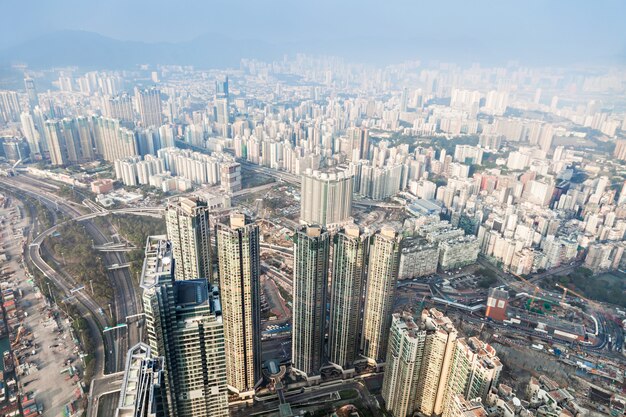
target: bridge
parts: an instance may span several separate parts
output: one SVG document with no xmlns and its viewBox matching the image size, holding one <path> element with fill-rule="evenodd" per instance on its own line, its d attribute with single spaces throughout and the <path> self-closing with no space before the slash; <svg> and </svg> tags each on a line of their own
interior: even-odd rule
<svg viewBox="0 0 626 417">
<path fill-rule="evenodd" d="M 114 264 L 107 267 L 107 270 L 111 271 L 125 268 L 130 267 L 131 264 L 129 263 L 125 263 L 123 264 Z"/>
<path fill-rule="evenodd" d="M 275 252 L 281 253 L 281 254 L 292 257 L 293 255 L 293 249 L 291 248 L 286 248 L 281 246 L 265 243 L 260 243 L 260 248 L 270 251 Z"/>
<path fill-rule="evenodd" d="M 117 243 L 112 242 L 102 245 L 93 245 L 92 248 L 99 251 L 106 252 L 122 252 L 131 251 L 137 249 L 135 246 L 123 243 Z"/>
<path fill-rule="evenodd" d="M 128 208 L 124 209 L 108 210 L 95 213 L 91 213 L 75 217 L 57 224 L 42 232 L 33 240 L 30 246 L 39 246 L 45 238 L 55 233 L 60 226 L 72 221 L 83 221 L 92 219 L 96 217 L 102 217 L 111 214 L 124 214 L 141 215 L 161 218 L 162 214 L 165 210 L 165 207 L 145 207 L 143 208 Z"/>
<path fill-rule="evenodd" d="M 371 200 L 364 199 L 356 201 L 358 200 L 353 201 L 353 205 L 357 206 L 368 207 L 373 207 L 393 209 L 403 209 L 406 207 L 405 206 L 397 204 L 386 203 L 372 200 Z"/>
</svg>

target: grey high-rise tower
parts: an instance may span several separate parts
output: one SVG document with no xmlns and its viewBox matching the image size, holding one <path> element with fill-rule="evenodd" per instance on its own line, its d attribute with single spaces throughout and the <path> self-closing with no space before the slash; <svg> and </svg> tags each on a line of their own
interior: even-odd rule
<svg viewBox="0 0 626 417">
<path fill-rule="evenodd" d="M 171 243 L 163 236 L 150 236 L 147 242 L 141 284 L 149 345 L 154 355 L 164 357 L 166 379 L 167 401 L 171 406 L 169 417 L 225 417 L 229 415 L 228 408 L 225 349 L 220 297 L 218 287 L 209 285 L 206 279 L 174 281 L 175 261 L 172 257 Z"/>
<path fill-rule="evenodd" d="M 183 197 L 169 200 L 166 210 L 166 223 L 168 239 L 172 242 L 174 257 L 177 263 L 177 267 L 175 272 L 176 280 L 183 280 L 205 278 L 211 280 L 212 276 L 210 236 L 209 209 L 206 202 L 199 198 Z"/>
<path fill-rule="evenodd" d="M 28 76 L 24 78 L 25 87 L 29 105 L 32 110 L 34 107 L 39 105 L 39 102 L 34 80 Z"/>
<path fill-rule="evenodd" d="M 363 324 L 361 347 L 363 356 L 373 362 L 379 363 L 385 361 L 389 330 L 391 325 L 393 302 L 398 275 L 400 258 L 400 248 L 401 238 L 394 229 L 385 225 L 381 230 L 373 235 L 370 247 Z"/>
<path fill-rule="evenodd" d="M 324 359 L 324 344 L 326 309 L 328 285 L 328 274 L 330 243 L 330 234 L 320 226 L 304 226 L 297 229 L 294 238 L 293 298 L 292 358 L 292 364 L 295 369 L 309 376 L 318 375 Z"/>
<path fill-rule="evenodd" d="M 350 369 L 359 355 L 359 337 L 361 325 L 363 288 L 365 283 L 366 267 L 370 235 L 361 231 L 357 225 L 349 225 L 334 236 L 332 275 L 331 279 L 329 333 L 328 348 L 329 361 L 340 366 L 345 370 Z"/>
<path fill-rule="evenodd" d="M 261 379 L 261 345 L 259 277 L 260 265 L 259 227 L 255 224 L 250 224 L 243 214 L 235 213 L 230 216 L 229 224 L 217 224 L 215 229 L 219 277 L 222 301 L 227 363 L 227 376 L 229 387 L 241 396 L 249 396 L 254 393 L 255 384 Z"/>
</svg>

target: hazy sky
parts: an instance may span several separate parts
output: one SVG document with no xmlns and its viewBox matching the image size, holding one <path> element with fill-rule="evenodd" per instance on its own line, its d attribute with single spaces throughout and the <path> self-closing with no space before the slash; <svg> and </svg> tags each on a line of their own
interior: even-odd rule
<svg viewBox="0 0 626 417">
<path fill-rule="evenodd" d="M 304 1 L 292 0 L 218 0 L 176 1 L 154 0 L 1 0 L 0 5 L 2 20 L 0 27 L 0 48 L 5 48 L 49 32 L 67 29 L 92 31 L 121 40 L 155 41 L 184 41 L 206 33 L 217 33 L 237 39 L 255 38 L 272 43 L 330 41 L 349 39 L 376 39 L 392 42 L 397 40 L 417 42 L 461 42 L 497 52 L 506 51 L 512 58 L 517 54 L 525 56 L 537 49 L 547 53 L 552 49 L 599 56 L 626 57 L 626 1 L 622 0 L 459 0 L 455 1 L 331 0 Z"/>
</svg>

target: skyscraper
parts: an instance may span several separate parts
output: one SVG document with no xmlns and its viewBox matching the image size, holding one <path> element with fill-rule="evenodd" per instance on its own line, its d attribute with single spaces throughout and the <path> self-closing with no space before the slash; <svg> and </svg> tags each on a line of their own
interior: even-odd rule
<svg viewBox="0 0 626 417">
<path fill-rule="evenodd" d="M 228 125 L 230 121 L 228 87 L 228 76 L 223 78 L 218 78 L 215 82 L 215 120 L 221 126 L 223 136 L 228 136 Z"/>
<path fill-rule="evenodd" d="M 362 232 L 357 225 L 349 225 L 334 236 L 332 275 L 331 281 L 328 353 L 330 362 L 340 366 L 345 370 L 351 368 L 358 356 L 359 348 L 359 338 L 361 323 L 362 299 L 370 235 Z"/>
<path fill-rule="evenodd" d="M 301 207 L 300 222 L 306 224 L 333 225 L 340 224 L 350 220 L 353 195 L 353 181 L 352 176 L 340 171 L 328 173 L 324 173 L 307 169 L 306 173 L 302 175 L 301 196 Z"/>
<path fill-rule="evenodd" d="M 255 224 L 250 224 L 243 214 L 235 213 L 230 216 L 229 224 L 217 224 L 215 230 L 216 235 L 219 282 L 222 294 L 223 316 L 227 365 L 227 379 L 230 388 L 242 396 L 253 394 L 255 385 L 261 378 L 261 345 L 259 276 L 260 266 L 259 227 Z"/>
<path fill-rule="evenodd" d="M 416 411 L 429 415 L 442 413 L 457 332 L 450 320 L 437 310 L 432 309 L 423 311 L 417 322 L 410 313 L 393 314 L 389 338 L 389 349 L 387 353 L 382 393 L 387 409 L 396 417 L 412 416 Z"/>
<path fill-rule="evenodd" d="M 28 112 L 25 111 L 20 114 L 21 128 L 22 132 L 26 139 L 30 148 L 31 154 L 41 154 L 40 144 L 40 140 L 41 136 L 34 123 L 33 116 Z"/>
<path fill-rule="evenodd" d="M 19 119 L 21 110 L 17 93 L 13 91 L 0 91 L 0 123 L 17 122 Z"/>
<path fill-rule="evenodd" d="M 212 280 L 211 246 L 210 235 L 209 210 L 207 202 L 197 197 L 181 197 L 169 200 L 166 209 L 166 223 L 167 235 L 172 244 L 174 257 L 178 263 L 175 272 L 176 280 L 186 280 L 202 278 Z"/>
<path fill-rule="evenodd" d="M 352 150 L 351 160 L 355 161 L 361 159 L 369 159 L 369 132 L 366 128 L 353 127 L 348 129 L 346 133 L 352 144 L 351 146 Z"/>
<path fill-rule="evenodd" d="M 135 95 L 137 107 L 141 122 L 144 127 L 155 126 L 159 127 L 163 124 L 160 91 L 156 88 L 152 87 L 152 88 L 140 90 L 142 89 L 135 88 Z"/>
<path fill-rule="evenodd" d="M 44 133 L 50 160 L 52 165 L 65 165 L 69 162 L 69 158 L 67 150 L 67 146 L 65 142 L 65 138 L 61 124 L 61 122 L 57 120 L 47 120 L 44 125 Z"/>
<path fill-rule="evenodd" d="M 164 370 L 163 365 L 164 357 L 154 357 L 149 346 L 139 342 L 128 351 L 118 406 L 114 417 L 160 417 L 169 415 L 166 401 L 165 382 L 163 376 Z"/>
<path fill-rule="evenodd" d="M 141 284 L 149 345 L 155 355 L 164 357 L 167 397 L 167 401 L 170 406 L 169 417 L 225 417 L 229 415 L 228 408 L 224 336 L 219 289 L 215 286 L 210 286 L 206 279 L 174 281 L 175 260 L 173 260 L 171 243 L 165 240 L 165 236 L 150 236 L 147 241 Z"/>
<path fill-rule="evenodd" d="M 32 110 L 34 107 L 39 105 L 39 102 L 34 80 L 28 76 L 24 78 L 25 87 L 29 105 Z"/>
<path fill-rule="evenodd" d="M 384 226 L 381 230 L 374 234 L 371 240 L 365 300 L 361 347 L 363 356 L 372 362 L 379 363 L 385 360 L 389 330 L 391 324 L 393 301 L 399 270 L 401 238 L 392 227 Z"/>
<path fill-rule="evenodd" d="M 293 299 L 292 354 L 292 367 L 308 376 L 318 375 L 323 362 L 327 290 L 328 292 L 328 269 L 330 245 L 330 236 L 326 229 L 319 226 L 302 226 L 296 230 L 294 237 Z"/>
</svg>

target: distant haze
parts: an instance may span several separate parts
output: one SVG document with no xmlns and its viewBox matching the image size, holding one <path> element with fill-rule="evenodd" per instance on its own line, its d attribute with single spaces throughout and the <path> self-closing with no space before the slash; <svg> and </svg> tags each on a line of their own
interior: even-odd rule
<svg viewBox="0 0 626 417">
<path fill-rule="evenodd" d="M 141 62 L 224 66 L 236 64 L 241 57 L 274 58 L 286 53 L 302 52 L 343 56 L 354 61 L 379 64 L 415 59 L 434 59 L 458 62 L 504 63 L 512 59 L 532 65 L 543 64 L 561 64 L 626 63 L 626 1 L 613 0 L 433 1 L 403 0 L 376 1 L 364 0 L 334 1 L 241 0 L 219 1 L 109 0 L 105 1 L 59 0 L 16 1 L 10 0 L 0 6 L 3 18 L 0 27 L 0 64 L 20 61 L 35 66 L 70 65 L 100 66 L 104 63 L 111 65 L 130 65 Z"/>
</svg>

